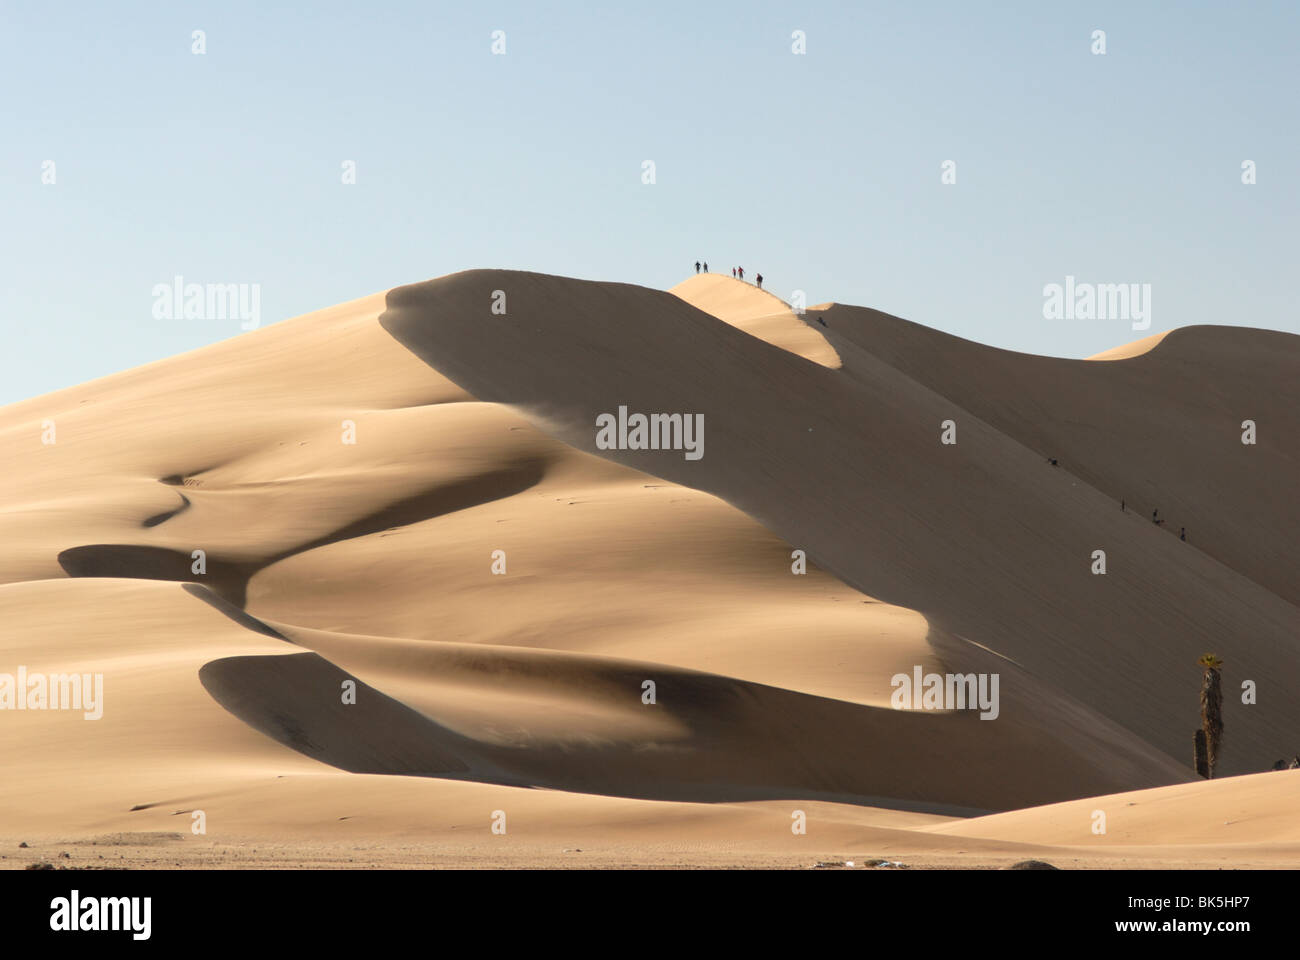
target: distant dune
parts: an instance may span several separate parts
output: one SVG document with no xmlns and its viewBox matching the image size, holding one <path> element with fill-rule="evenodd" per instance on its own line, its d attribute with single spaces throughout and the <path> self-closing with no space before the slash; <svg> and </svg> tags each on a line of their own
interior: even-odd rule
<svg viewBox="0 0 1300 960">
<path fill-rule="evenodd" d="M 1162 341 L 1169 331 L 1166 331 L 1139 339 L 1135 341 L 1108 349 L 1087 358 L 1089 360 L 1113 360 L 1126 359 L 1144 354 L 1152 349 Z"/>
<path fill-rule="evenodd" d="M 1001 865 L 1031 853 L 1079 865 L 1300 864 L 1294 809 L 1300 771 L 1262 772 L 1300 752 L 1300 336 L 1236 327 L 1185 327 L 1076 362 L 997 350 L 862 307 L 827 304 L 803 310 L 731 277 L 697 274 L 668 292 L 513 271 L 474 270 L 388 291 L 0 410 L 0 618 L 0 672 L 102 673 L 103 719 L 55 710 L 0 710 L 0 846 L 78 844 L 119 835 L 134 864 L 152 863 L 148 837 L 179 833 L 165 864 L 495 863 L 586 864 L 787 864 L 831 854 L 898 854 L 925 866 Z M 891 678 L 921 673 L 999 675 L 998 712 L 893 709 Z M 610 449 L 598 442 L 598 418 L 633 413 L 703 416 L 699 459 L 677 449 Z M 1217 781 L 1200 781 L 1190 768 L 1203 652 L 1224 657 L 1226 738 Z M 282 854 L 230 860 L 276 837 Z M 808 816 L 807 836 L 791 834 L 794 810 Z M 205 812 L 207 834 L 190 833 L 193 810 Z M 1243 420 L 1255 421 L 1258 443 L 1242 444 Z M 1093 832 L 1095 810 L 1107 811 L 1107 833 Z"/>
</svg>

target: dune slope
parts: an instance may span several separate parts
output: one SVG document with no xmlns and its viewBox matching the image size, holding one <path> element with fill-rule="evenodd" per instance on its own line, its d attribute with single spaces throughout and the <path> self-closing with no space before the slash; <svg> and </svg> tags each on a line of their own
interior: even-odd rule
<svg viewBox="0 0 1300 960">
<path fill-rule="evenodd" d="M 104 720 L 51 711 L 0 712 L 0 741 L 13 774 L 0 784 L 4 822 L 38 832 L 110 830 L 206 804 L 244 832 L 273 827 L 310 838 L 344 797 L 404 796 L 411 777 L 442 795 L 604 824 L 644 823 L 646 801 L 704 843 L 721 821 L 676 808 L 690 802 L 755 804 L 743 823 L 767 822 L 766 803 L 831 804 L 831 820 L 904 826 L 917 849 L 944 849 L 943 826 L 922 834 L 881 807 L 954 817 L 1154 788 L 1203 791 L 1188 766 L 1202 651 L 1228 660 L 1224 774 L 1248 774 L 1300 749 L 1294 511 L 1297 337 L 1221 327 L 1175 331 L 1144 353 L 1108 363 L 1054 360 L 992 350 L 865 309 L 830 305 L 799 315 L 772 295 L 722 276 L 694 276 L 671 292 L 508 271 L 469 271 L 373 296 L 1 410 L 0 601 L 9 629 L 0 643 L 0 670 L 89 671 L 104 675 Z M 998 713 L 892 710 L 891 677 L 912 671 L 998 674 Z M 597 417 L 619 411 L 703 416 L 702 455 L 597 445 Z M 385 818 L 383 831 L 415 830 L 425 799 Z M 575 798 L 557 809 L 517 791 L 544 786 Z M 1236 421 L 1260 423 L 1259 444 L 1242 447 Z M 1145 518 L 1154 503 L 1188 541 Z M 1259 684 L 1257 704 L 1235 696 L 1243 679 Z M 1091 573 L 1095 549 L 1106 550 L 1107 574 Z M 940 443 L 948 419 L 958 442 Z"/>
</svg>

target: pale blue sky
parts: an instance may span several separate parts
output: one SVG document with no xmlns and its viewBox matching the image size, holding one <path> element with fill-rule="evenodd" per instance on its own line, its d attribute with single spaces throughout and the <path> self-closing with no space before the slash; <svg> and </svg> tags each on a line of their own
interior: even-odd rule
<svg viewBox="0 0 1300 960">
<path fill-rule="evenodd" d="M 151 289 L 179 274 L 192 283 L 260 283 L 263 325 L 397 285 L 477 266 L 513 268 L 669 288 L 703 258 L 718 272 L 740 263 L 776 293 L 871 306 L 969 338 L 1027 352 L 1080 357 L 1138 337 L 1126 320 L 1044 320 L 1042 287 L 1073 274 L 1080 282 L 1152 284 L 1153 332 L 1191 323 L 1236 323 L 1300 333 L 1294 290 L 1300 199 L 1300 3 L 1098 2 L 663 3 L 599 5 L 583 3 L 0 3 L 0 198 L 0 404 L 67 386 L 239 334 L 231 320 L 155 320 Z M 1107 55 L 1090 53 L 1092 30 L 1106 30 Z M 957 184 L 940 184 L 942 161 L 957 161 Z M 1241 184 L 1241 161 L 1256 161 L 1258 184 Z M 207 54 L 191 54 L 192 30 L 206 30 Z M 341 184 L 342 161 L 357 161 L 357 184 Z M 491 32 L 506 31 L 506 55 L 491 55 Z M 793 30 L 806 31 L 807 55 L 791 54 Z M 642 160 L 656 162 L 657 183 L 641 184 Z M 45 160 L 56 162 L 56 184 L 40 182 Z"/>
</svg>

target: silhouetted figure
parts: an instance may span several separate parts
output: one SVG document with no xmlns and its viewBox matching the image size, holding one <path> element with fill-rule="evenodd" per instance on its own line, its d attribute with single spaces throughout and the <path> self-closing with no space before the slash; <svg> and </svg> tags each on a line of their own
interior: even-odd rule
<svg viewBox="0 0 1300 960">
<path fill-rule="evenodd" d="M 1158 520 L 1158 507 L 1157 509 L 1153 509 L 1152 522 L 1157 524 L 1161 521 Z"/>
<path fill-rule="evenodd" d="M 732 271 L 733 279 L 736 278 L 736 268 L 734 267 L 733 266 Z"/>
<path fill-rule="evenodd" d="M 1048 460 L 1049 464 L 1055 467 L 1060 465 L 1056 458 L 1050 458 L 1049 456 Z"/>
<path fill-rule="evenodd" d="M 1125 502 L 1122 498 L 1121 503 L 1121 512 L 1125 512 L 1126 507 Z"/>
<path fill-rule="evenodd" d="M 701 265 L 699 261 L 695 261 L 695 272 L 698 274 L 700 271 L 700 267 Z"/>
<path fill-rule="evenodd" d="M 704 262 L 703 267 L 703 272 L 707 273 L 708 271 L 708 266 L 707 262 Z"/>
<path fill-rule="evenodd" d="M 1186 541 L 1186 534 L 1185 527 L 1180 528 L 1180 540 Z"/>
<path fill-rule="evenodd" d="M 739 279 L 743 280 L 744 276 L 743 267 L 737 267 L 737 270 Z"/>
<path fill-rule="evenodd" d="M 761 274 L 756 274 L 756 281 L 757 285 L 761 290 L 763 278 Z"/>
</svg>

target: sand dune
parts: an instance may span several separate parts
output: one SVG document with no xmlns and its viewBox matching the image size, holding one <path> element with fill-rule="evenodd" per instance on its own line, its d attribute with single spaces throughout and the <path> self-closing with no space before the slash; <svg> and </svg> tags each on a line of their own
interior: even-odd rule
<svg viewBox="0 0 1300 960">
<path fill-rule="evenodd" d="M 757 338 L 826 367 L 834 369 L 842 365 L 841 359 L 824 336 L 795 313 L 792 307 L 773 294 L 723 276 L 714 274 L 697 274 L 673 288 L 669 292 L 705 312 Z"/>
<path fill-rule="evenodd" d="M 1114 360 L 1127 359 L 1149 352 L 1162 341 L 1169 331 L 1165 331 L 1136 340 L 1129 343 L 1117 346 L 1086 358 L 1090 360 Z"/>
<path fill-rule="evenodd" d="M 1295 543 L 1300 337 L 1240 328 L 1185 328 L 1080 362 L 997 351 L 864 308 L 827 304 L 800 314 L 771 294 L 720 275 L 695 275 L 669 292 L 509 271 L 470 271 L 376 295 L 0 410 L 0 526 L 7 548 L 0 556 L 0 669 L 104 674 L 104 719 L 41 710 L 1 712 L 0 836 L 81 842 L 100 835 L 184 833 L 187 865 L 272 834 L 287 837 L 300 861 L 347 862 L 340 823 L 398 857 L 399 839 L 456 862 L 549 862 L 565 844 L 595 844 L 606 864 L 691 862 L 779 863 L 868 847 L 933 865 L 998 864 L 1033 844 L 1096 865 L 1143 855 L 1153 862 L 1298 862 L 1290 773 L 1256 773 L 1300 751 L 1300 584 Z M 999 716 L 891 708 L 892 676 L 921 671 L 1000 674 Z M 1226 780 L 1200 782 L 1189 767 L 1201 652 L 1226 658 Z M 598 446 L 597 416 L 629 411 L 704 416 L 702 455 Z M 1097 806 L 1113 811 L 1108 838 L 1096 844 L 1086 818 Z M 792 810 L 811 811 L 808 836 L 790 834 Z M 189 810 L 209 814 L 206 837 L 188 834 Z M 512 819 L 507 838 L 487 829 L 498 808 Z M 1243 419 L 1259 424 L 1258 445 L 1240 443 Z M 1107 575 L 1091 574 L 1093 550 L 1106 550 Z M 1238 697 L 1243 680 L 1258 683 L 1257 704 Z M 939 442 L 944 420 L 955 421 L 957 444 Z"/>
<path fill-rule="evenodd" d="M 1300 847 L 1300 822 L 1294 814 L 1294 803 L 1300 795 L 1300 771 L 1284 770 L 1265 774 L 1214 780 L 1079 800 L 931 826 L 925 829 L 945 835 L 983 838 L 1055 846 L 1143 846 L 1278 844 Z M 1093 828 L 1102 822 L 1097 813 L 1105 814 L 1104 833 Z"/>
</svg>

